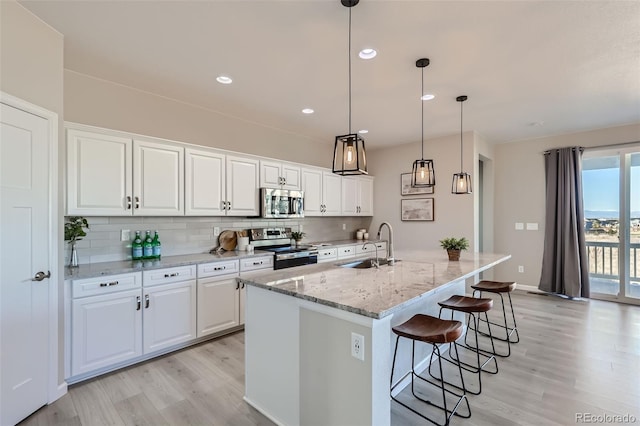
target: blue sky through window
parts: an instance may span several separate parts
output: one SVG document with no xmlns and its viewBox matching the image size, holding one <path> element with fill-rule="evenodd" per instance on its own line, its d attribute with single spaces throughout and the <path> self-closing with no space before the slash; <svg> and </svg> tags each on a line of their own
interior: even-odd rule
<svg viewBox="0 0 640 426">
<path fill-rule="evenodd" d="M 619 168 L 604 168 L 600 169 L 583 170 L 584 209 L 587 217 L 617 218 L 619 209 Z M 635 218 L 640 217 L 640 167 L 631 167 L 631 196 L 630 201 L 631 217 Z"/>
</svg>

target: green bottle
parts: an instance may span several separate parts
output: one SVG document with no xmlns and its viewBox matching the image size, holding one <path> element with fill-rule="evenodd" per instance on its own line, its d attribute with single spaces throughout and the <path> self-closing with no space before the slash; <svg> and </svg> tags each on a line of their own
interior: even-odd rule
<svg viewBox="0 0 640 426">
<path fill-rule="evenodd" d="M 159 239 L 159 235 L 157 230 L 156 229 L 155 234 L 155 235 L 152 242 L 152 246 L 153 258 L 158 259 L 162 258 L 161 257 L 161 243 Z"/>
<path fill-rule="evenodd" d="M 132 259 L 134 260 L 138 260 L 142 259 L 143 255 L 143 243 L 140 235 L 140 231 L 136 231 L 135 237 L 132 244 Z"/>
<path fill-rule="evenodd" d="M 145 239 L 143 243 L 143 258 L 146 259 L 152 259 L 153 257 L 153 241 L 149 231 L 146 231 L 146 235 Z"/>
</svg>

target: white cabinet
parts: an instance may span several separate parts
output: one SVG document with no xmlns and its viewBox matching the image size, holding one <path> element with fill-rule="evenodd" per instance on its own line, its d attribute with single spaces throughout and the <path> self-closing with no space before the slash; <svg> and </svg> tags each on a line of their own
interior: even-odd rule
<svg viewBox="0 0 640 426">
<path fill-rule="evenodd" d="M 356 247 L 355 245 L 352 245 L 348 246 L 342 246 L 337 248 L 337 253 L 338 259 L 344 259 L 351 258 L 356 256 Z"/>
<path fill-rule="evenodd" d="M 155 286 L 147 288 L 143 288 L 144 300 L 143 354 L 155 352 L 196 338 L 196 280 Z"/>
<path fill-rule="evenodd" d="M 256 216 L 260 214 L 259 201 L 259 161 L 248 157 L 240 157 L 227 155 L 226 160 L 226 214 L 230 216 Z"/>
<path fill-rule="evenodd" d="M 133 143 L 132 139 L 72 129 L 67 129 L 67 215 L 98 215 L 112 216 L 131 215 L 133 205 L 132 182 L 133 153 L 132 149 Z"/>
<path fill-rule="evenodd" d="M 132 359 L 142 355 L 142 311 L 141 274 L 136 273 L 72 281 L 71 324 L 71 375 L 78 375 Z"/>
<path fill-rule="evenodd" d="M 198 265 L 197 337 L 202 337 L 241 325 L 241 297 L 244 292 L 237 280 L 239 273 L 239 260 L 232 260 Z"/>
<path fill-rule="evenodd" d="M 307 168 L 302 168 L 302 189 L 304 192 L 305 208 L 305 216 L 337 216 L 342 214 L 341 207 L 342 199 L 341 195 L 342 191 L 341 181 L 343 177 L 321 169 Z"/>
<path fill-rule="evenodd" d="M 106 133 L 92 132 L 79 129 L 67 129 L 67 214 L 113 216 L 148 215 L 165 216 L 184 215 L 184 148 L 179 145 L 141 140 L 135 140 Z"/>
<path fill-rule="evenodd" d="M 293 164 L 267 160 L 260 160 L 260 187 L 281 189 L 300 190 L 301 188 L 301 170 L 299 166 Z"/>
<path fill-rule="evenodd" d="M 342 178 L 342 211 L 343 215 L 354 216 L 373 216 L 373 178 L 369 177 L 362 177 L 348 176 Z"/>
<path fill-rule="evenodd" d="M 139 215 L 151 215 L 174 216 L 184 214 L 184 148 L 164 143 L 134 140 L 133 144 L 134 152 L 133 178 L 134 214 Z"/>
<path fill-rule="evenodd" d="M 185 214 L 193 216 L 254 216 L 259 214 L 258 160 L 250 158 L 231 156 L 226 155 L 210 150 L 187 148 L 185 154 L 185 205 L 186 203 Z"/>
<path fill-rule="evenodd" d="M 338 259 L 338 248 L 333 247 L 335 248 L 319 248 L 318 251 L 318 263 L 322 263 L 327 262 L 334 261 Z"/>
<path fill-rule="evenodd" d="M 226 174 L 226 156 L 212 151 L 185 148 L 185 214 L 195 216 L 220 216 L 226 214 Z"/>
<path fill-rule="evenodd" d="M 375 255 L 377 249 L 378 258 L 386 258 L 386 253 L 387 243 L 384 241 L 375 242 L 375 247 L 371 244 L 365 244 L 368 242 L 364 240 L 361 244 L 356 245 L 356 255 L 360 256 L 361 255 L 371 257 Z"/>
</svg>

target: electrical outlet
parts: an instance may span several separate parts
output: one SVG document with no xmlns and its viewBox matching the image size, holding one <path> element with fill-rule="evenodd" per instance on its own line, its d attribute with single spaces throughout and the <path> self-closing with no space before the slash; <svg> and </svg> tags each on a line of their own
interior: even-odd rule
<svg viewBox="0 0 640 426">
<path fill-rule="evenodd" d="M 346 230 L 346 225 L 344 222 L 342 225 L 342 230 Z"/>
<path fill-rule="evenodd" d="M 214 227 L 213 230 L 213 236 L 216 237 L 220 234 L 220 227 Z"/>
<path fill-rule="evenodd" d="M 351 355 L 355 358 L 364 361 L 364 336 L 353 332 L 351 334 Z"/>
<path fill-rule="evenodd" d="M 303 226 L 301 223 L 299 226 L 299 232 L 303 232 Z"/>
<path fill-rule="evenodd" d="M 520 273 L 524 273 L 524 266 L 520 265 L 518 267 L 518 272 Z"/>
<path fill-rule="evenodd" d="M 122 231 L 121 229 L 121 241 L 129 241 L 130 239 L 130 230 L 126 229 L 128 230 L 123 229 Z"/>
</svg>

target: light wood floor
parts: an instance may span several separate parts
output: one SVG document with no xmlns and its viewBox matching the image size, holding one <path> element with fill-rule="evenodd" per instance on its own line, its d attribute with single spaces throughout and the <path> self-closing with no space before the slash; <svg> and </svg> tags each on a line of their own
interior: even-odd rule
<svg viewBox="0 0 640 426">
<path fill-rule="evenodd" d="M 452 425 L 562 425 L 576 424 L 576 413 L 589 413 L 593 415 L 632 415 L 640 425 L 640 307 L 600 301 L 585 302 L 516 292 L 513 298 L 522 341 L 512 347 L 513 355 L 509 358 L 499 360 L 500 374 L 483 376 L 483 393 L 478 396 L 470 396 L 472 419 L 453 418 Z M 270 421 L 246 404 L 242 399 L 244 384 L 244 334 L 240 332 L 69 387 L 69 393 L 50 406 L 44 407 L 24 421 L 24 425 L 272 425 Z M 417 425 L 427 423 L 392 401 L 392 425 Z"/>
</svg>

